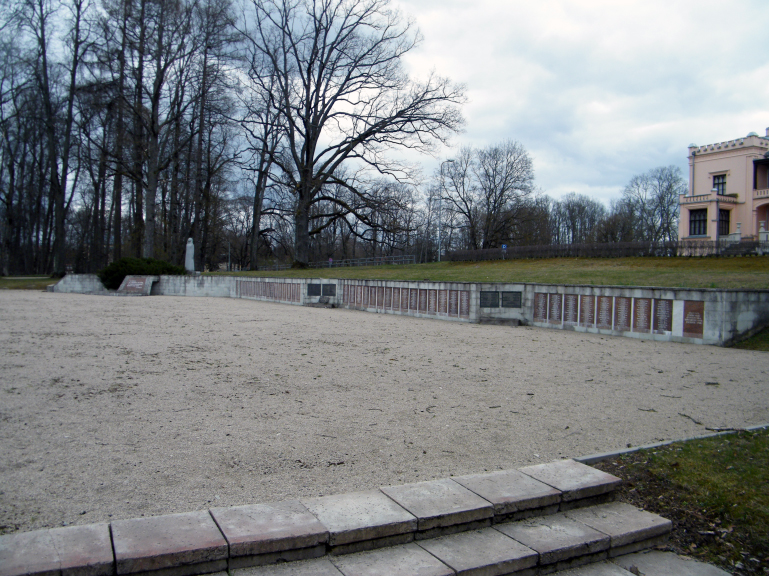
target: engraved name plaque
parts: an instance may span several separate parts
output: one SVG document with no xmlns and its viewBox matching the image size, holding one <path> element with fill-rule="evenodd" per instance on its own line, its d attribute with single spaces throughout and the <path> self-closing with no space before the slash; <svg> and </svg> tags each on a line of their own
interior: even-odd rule
<svg viewBox="0 0 769 576">
<path fill-rule="evenodd" d="M 704 302 L 700 301 L 684 301 L 684 318 L 683 337 L 702 338 L 704 330 Z"/>
<path fill-rule="evenodd" d="M 613 298 L 609 296 L 599 296 L 597 306 L 597 327 L 600 329 L 612 329 L 613 302 Z"/>
<path fill-rule="evenodd" d="M 444 289 L 438 291 L 438 314 L 442 315 L 446 315 L 447 313 L 448 292 Z"/>
<path fill-rule="evenodd" d="M 470 291 L 460 291 L 460 317 L 469 318 L 470 304 Z"/>
<path fill-rule="evenodd" d="M 575 294 L 566 294 L 564 297 L 564 324 L 575 325 L 578 323 L 578 313 L 579 297 Z"/>
<path fill-rule="evenodd" d="M 499 292 L 495 291 L 480 291 L 480 307 L 485 308 L 499 308 Z"/>
<path fill-rule="evenodd" d="M 633 332 L 647 333 L 650 332 L 651 326 L 651 304 L 652 300 L 648 298 L 636 298 L 634 301 L 634 307 Z"/>
<path fill-rule="evenodd" d="M 547 294 L 541 293 L 536 293 L 534 300 L 534 322 L 545 322 L 547 318 Z"/>
<path fill-rule="evenodd" d="M 615 318 L 614 329 L 621 331 L 630 331 L 631 313 L 631 298 L 625 297 L 617 297 L 615 303 Z"/>
<path fill-rule="evenodd" d="M 591 295 L 591 296 L 582 295 L 580 305 L 580 316 L 579 325 L 587 327 L 592 327 L 595 323 L 595 297 Z"/>
<path fill-rule="evenodd" d="M 458 299 L 458 290 L 449 290 L 449 316 L 454 316 L 454 317 L 458 316 L 459 312 Z"/>
<path fill-rule="evenodd" d="M 562 294 L 548 294 L 548 304 L 549 316 L 548 321 L 552 324 L 560 324 L 562 320 Z"/>
<path fill-rule="evenodd" d="M 522 292 L 518 291 L 502 291 L 501 294 L 501 308 L 522 308 Z"/>
<path fill-rule="evenodd" d="M 672 331 L 672 323 L 673 301 L 669 299 L 654 299 L 654 322 L 653 329 L 655 333 L 662 334 Z"/>
</svg>

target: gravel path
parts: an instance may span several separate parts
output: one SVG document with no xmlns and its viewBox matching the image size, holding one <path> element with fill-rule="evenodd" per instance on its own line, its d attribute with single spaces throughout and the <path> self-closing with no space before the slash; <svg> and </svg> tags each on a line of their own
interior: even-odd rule
<svg viewBox="0 0 769 576">
<path fill-rule="evenodd" d="M 707 433 L 707 428 L 745 426 L 769 422 L 769 357 L 766 353 L 591 335 L 556 330 L 465 324 L 335 309 L 308 308 L 233 299 L 166 297 L 125 298 L 30 292 L 2 291 L 0 295 L 0 532 L 92 522 L 335 493 L 511 467 Z"/>
</svg>

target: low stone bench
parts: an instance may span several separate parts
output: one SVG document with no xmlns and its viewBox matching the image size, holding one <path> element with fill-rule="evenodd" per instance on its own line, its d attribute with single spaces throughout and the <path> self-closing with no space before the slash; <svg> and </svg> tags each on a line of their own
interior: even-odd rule
<svg viewBox="0 0 769 576">
<path fill-rule="evenodd" d="M 0 576 L 187 576 L 288 562 L 297 567 L 297 561 L 328 556 L 341 569 L 358 561 L 350 555 L 381 548 L 380 555 L 365 558 L 387 558 L 402 553 L 414 558 L 427 554 L 464 575 L 459 556 L 498 563 L 511 573 L 525 569 L 558 569 L 570 562 L 595 560 L 635 550 L 668 533 L 670 522 L 623 504 L 594 504 L 611 499 L 620 479 L 573 460 L 564 460 L 543 465 L 383 488 L 370 491 L 282 502 L 116 521 L 106 524 L 46 530 L 0 536 Z M 475 550 L 475 556 L 455 551 Z"/>
</svg>

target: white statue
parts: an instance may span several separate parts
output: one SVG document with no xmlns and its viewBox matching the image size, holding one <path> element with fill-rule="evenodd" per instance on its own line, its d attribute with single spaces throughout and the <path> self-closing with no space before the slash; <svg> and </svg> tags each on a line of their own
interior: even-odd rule
<svg viewBox="0 0 769 576">
<path fill-rule="evenodd" d="M 195 271 L 194 246 L 193 239 L 189 238 L 186 245 L 185 264 L 185 269 L 189 272 L 194 273 Z"/>
</svg>

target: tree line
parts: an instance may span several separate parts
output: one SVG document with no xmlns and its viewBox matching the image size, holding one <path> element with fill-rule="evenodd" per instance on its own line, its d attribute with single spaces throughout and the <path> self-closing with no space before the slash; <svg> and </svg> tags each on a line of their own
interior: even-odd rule
<svg viewBox="0 0 769 576">
<path fill-rule="evenodd" d="M 93 272 L 124 256 L 156 257 L 181 266 L 188 237 L 194 239 L 197 269 L 216 269 L 229 260 L 235 268 L 254 269 L 277 260 L 302 265 L 319 260 L 409 254 L 429 262 L 442 251 L 514 244 L 593 241 L 675 236 L 677 197 L 683 178 L 674 168 L 661 168 L 634 178 L 610 210 L 586 197 L 573 195 L 554 201 L 535 188 L 532 161 L 522 144 L 510 140 L 481 149 L 462 148 L 427 180 L 402 152 L 432 153 L 461 129 L 465 87 L 437 74 L 412 79 L 403 68 L 403 57 L 422 41 L 412 23 L 384 0 L 3 0 L 0 9 L 0 274 Z"/>
</svg>

